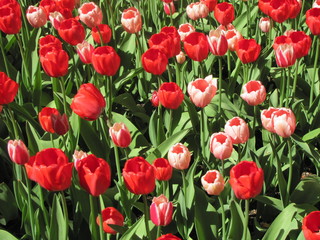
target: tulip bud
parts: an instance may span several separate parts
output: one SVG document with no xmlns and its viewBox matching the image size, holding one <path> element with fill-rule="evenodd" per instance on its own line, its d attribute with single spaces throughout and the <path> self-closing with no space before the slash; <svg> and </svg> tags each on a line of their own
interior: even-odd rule
<svg viewBox="0 0 320 240">
<path fill-rule="evenodd" d="M 295 63 L 296 59 L 296 55 L 294 51 L 294 48 L 292 44 L 282 44 L 278 46 L 278 47 L 275 51 L 276 58 L 276 62 L 279 67 L 287 67 L 291 66 Z"/>
<path fill-rule="evenodd" d="M 228 24 L 227 27 L 221 25 L 217 28 L 223 30 L 228 43 L 228 49 L 231 51 L 235 51 L 236 45 L 238 41 L 239 40 L 243 39 L 243 38 L 240 32 L 236 30 L 232 24 Z"/>
<path fill-rule="evenodd" d="M 90 28 L 92 28 L 102 23 L 103 15 L 101 9 L 93 2 L 86 2 L 88 3 L 83 3 L 81 7 L 78 9 L 79 15 L 80 20 L 84 23 Z"/>
<path fill-rule="evenodd" d="M 27 148 L 22 140 L 9 140 L 7 147 L 9 156 L 11 160 L 12 161 L 16 163 L 16 164 L 23 165 L 29 161 L 30 157 L 29 152 Z"/>
<path fill-rule="evenodd" d="M 225 133 L 229 135 L 231 137 L 232 141 L 233 144 L 237 144 L 244 143 L 249 139 L 249 128 L 247 124 L 242 118 L 238 117 L 235 117 L 231 119 L 225 124 Z"/>
<path fill-rule="evenodd" d="M 240 96 L 243 100 L 247 102 L 249 105 L 254 106 L 258 105 L 264 102 L 266 98 L 266 90 L 264 86 L 260 81 L 251 80 L 242 87 L 242 93 Z"/>
<path fill-rule="evenodd" d="M 271 24 L 270 18 L 266 17 L 262 17 L 259 22 L 259 28 L 262 30 L 260 31 L 267 33 L 265 32 L 269 32 L 272 27 L 272 22 Z"/>
<path fill-rule="evenodd" d="M 296 119 L 294 114 L 291 109 L 285 108 L 279 108 L 278 110 L 272 113 L 271 120 L 272 127 L 275 133 L 282 137 L 287 138 L 291 136 L 294 132 L 296 127 Z"/>
<path fill-rule="evenodd" d="M 109 133 L 112 139 L 112 140 L 116 146 L 124 148 L 129 146 L 131 142 L 131 136 L 129 131 L 126 125 L 125 124 L 120 122 L 121 123 L 116 123 L 111 127 L 109 129 Z"/>
<path fill-rule="evenodd" d="M 153 91 L 151 99 L 152 106 L 157 107 L 159 106 L 159 102 L 158 93 L 155 89 L 155 91 Z"/>
<path fill-rule="evenodd" d="M 231 137 L 227 134 L 223 132 L 218 132 L 220 133 L 215 133 L 211 135 L 210 142 L 210 150 L 217 159 L 223 160 L 230 157 L 232 153 L 233 149 L 232 141 Z"/>
<path fill-rule="evenodd" d="M 223 31 L 219 29 L 215 29 L 217 30 L 212 30 L 210 31 L 208 36 L 207 37 L 211 53 L 218 56 L 222 56 L 227 52 L 228 48 L 228 43 Z"/>
<path fill-rule="evenodd" d="M 131 8 L 124 10 L 122 14 L 121 21 L 123 28 L 129 33 L 136 33 L 140 31 L 142 26 L 142 22 L 141 15 L 138 9 L 131 7 Z"/>
<path fill-rule="evenodd" d="M 271 117 L 273 113 L 274 112 L 278 110 L 277 108 L 269 107 L 269 108 L 262 111 L 261 114 L 261 118 L 262 126 L 267 130 L 270 132 L 274 133 L 275 132 L 272 125 Z"/>
<path fill-rule="evenodd" d="M 201 2 L 194 2 L 196 3 L 192 3 L 187 6 L 186 11 L 189 18 L 193 20 L 196 20 L 200 18 L 205 18 L 207 17 L 209 13 L 209 9 L 206 5 L 205 3 Z"/>
<path fill-rule="evenodd" d="M 168 159 L 171 166 L 179 170 L 183 170 L 188 168 L 190 163 L 191 158 L 191 154 L 188 149 L 187 147 L 180 143 L 177 143 L 170 148 L 168 154 Z"/>
<path fill-rule="evenodd" d="M 31 26 L 36 27 L 34 28 L 40 27 L 46 24 L 47 20 L 47 16 L 45 10 L 41 7 L 29 6 L 27 10 L 26 15 L 27 19 Z"/>
<path fill-rule="evenodd" d="M 89 156 L 86 152 L 75 150 L 73 155 L 74 165 L 74 166 L 78 172 L 78 168 L 80 164 L 80 161 L 85 158 Z"/>
<path fill-rule="evenodd" d="M 189 23 L 184 23 L 186 24 L 181 24 L 179 27 L 178 32 L 180 36 L 182 42 L 183 40 L 184 42 L 185 37 L 190 34 L 190 33 L 195 32 L 195 28 Z"/>
<path fill-rule="evenodd" d="M 77 44 L 77 52 L 81 60 L 84 64 L 90 64 L 92 61 L 92 54 L 94 50 L 94 47 L 86 41 L 82 41 L 84 42 Z"/>
<path fill-rule="evenodd" d="M 223 191 L 225 183 L 223 177 L 219 171 L 215 170 L 209 170 L 205 175 L 201 177 L 201 181 L 202 185 L 206 192 L 210 195 L 221 195 L 219 194 Z"/>
<path fill-rule="evenodd" d="M 152 222 L 157 226 L 165 226 L 169 224 L 172 220 L 173 206 L 172 202 L 169 202 L 167 198 L 162 194 L 158 197 L 154 197 L 152 201 L 152 203 L 150 207 L 150 217 Z"/>
<path fill-rule="evenodd" d="M 167 3 L 163 2 L 164 10 L 164 12 L 168 15 L 173 15 L 171 14 L 175 13 L 175 7 L 173 2 Z"/>
<path fill-rule="evenodd" d="M 110 27 L 106 24 L 101 24 L 97 26 L 92 28 L 91 34 L 93 38 L 96 43 L 101 44 L 101 39 L 103 43 L 106 44 L 110 42 L 112 35 L 112 31 Z"/>
<path fill-rule="evenodd" d="M 64 135 L 69 129 L 69 125 L 68 120 L 66 114 L 61 115 L 57 109 L 48 107 L 44 107 L 39 114 L 39 121 L 42 128 L 46 131 L 52 133 L 56 133 L 60 135 Z"/>
<path fill-rule="evenodd" d="M 152 165 L 154 167 L 155 171 L 155 176 L 158 181 L 167 181 L 171 179 L 172 175 L 173 168 L 172 167 L 169 163 L 167 159 L 163 158 L 158 158 L 156 159 L 155 159 Z"/>
<path fill-rule="evenodd" d="M 176 59 L 179 64 L 183 64 L 185 62 L 186 58 L 185 54 L 183 53 L 185 52 L 180 51 L 180 52 L 177 56 L 176 54 Z"/>
</svg>

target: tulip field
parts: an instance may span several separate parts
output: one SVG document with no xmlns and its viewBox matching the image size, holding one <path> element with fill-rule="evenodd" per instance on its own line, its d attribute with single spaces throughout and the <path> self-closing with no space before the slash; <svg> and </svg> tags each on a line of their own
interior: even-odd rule
<svg viewBox="0 0 320 240">
<path fill-rule="evenodd" d="M 0 240 L 196 240 L 287 240 L 320 240 L 320 76 L 320 0 L 237 0 L 222 1 L 212 0 L 144 0 L 121 1 L 47 0 L 0 0 Z"/>
</svg>

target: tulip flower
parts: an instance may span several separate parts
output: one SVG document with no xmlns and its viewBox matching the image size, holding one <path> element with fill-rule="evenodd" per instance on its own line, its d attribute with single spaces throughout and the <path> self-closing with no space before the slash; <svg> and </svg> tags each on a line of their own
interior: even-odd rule
<svg viewBox="0 0 320 240">
<path fill-rule="evenodd" d="M 82 26 L 80 22 L 73 18 L 69 18 L 69 19 L 62 20 L 58 29 L 59 34 L 62 39 L 71 45 L 76 45 L 83 42 L 85 38 L 85 30 L 83 26 Z"/>
<path fill-rule="evenodd" d="M 270 18 L 266 17 L 262 17 L 261 19 L 260 17 L 259 23 L 259 27 L 261 31 L 267 33 L 265 32 L 269 32 L 272 27 L 272 22 L 271 24 Z"/>
<path fill-rule="evenodd" d="M 173 168 L 172 167 L 167 159 L 163 158 L 159 158 L 155 159 L 152 165 L 154 167 L 155 171 L 155 176 L 158 181 L 167 181 L 171 179 L 172 175 Z"/>
<path fill-rule="evenodd" d="M 157 226 L 167 226 L 172 220 L 173 209 L 173 205 L 171 201 L 170 203 L 167 198 L 162 194 L 158 197 L 154 197 L 150 206 L 150 218 L 153 223 Z"/>
<path fill-rule="evenodd" d="M 207 17 L 209 13 L 209 9 L 205 3 L 201 2 L 196 2 L 189 4 L 186 9 L 186 12 L 189 18 L 193 20 L 196 20 L 200 18 L 205 18 Z"/>
<path fill-rule="evenodd" d="M 310 8 L 306 13 L 306 23 L 308 26 L 310 30 L 313 35 L 320 35 L 320 8 Z"/>
<path fill-rule="evenodd" d="M 111 127 L 109 129 L 109 133 L 111 137 L 113 142 L 116 146 L 124 148 L 129 146 L 131 142 L 131 136 L 129 130 L 125 124 L 123 123 L 116 123 Z"/>
<path fill-rule="evenodd" d="M 112 228 L 112 227 L 107 224 L 122 226 L 124 225 L 124 218 L 122 214 L 116 209 L 113 207 L 108 207 L 103 210 L 102 209 L 101 215 L 103 223 L 103 229 L 106 233 L 115 234 L 118 232 Z M 100 226 L 100 219 L 98 216 L 96 219 L 97 224 Z"/>
<path fill-rule="evenodd" d="M 269 107 L 269 108 L 262 111 L 261 114 L 261 118 L 262 126 L 267 130 L 270 132 L 274 133 L 275 132 L 272 125 L 272 114 L 278 110 L 277 108 Z"/>
<path fill-rule="evenodd" d="M 215 170 L 209 170 L 205 175 L 201 177 L 201 181 L 202 185 L 206 192 L 210 195 L 221 195 L 219 194 L 223 191 L 225 183 L 223 177 L 219 171 Z"/>
<path fill-rule="evenodd" d="M 187 147 L 184 145 L 180 143 L 177 143 L 170 148 L 168 154 L 168 160 L 171 166 L 176 169 L 181 170 L 187 169 L 189 166 L 191 158 L 191 154 Z"/>
<path fill-rule="evenodd" d="M 248 125 L 242 118 L 238 117 L 235 117 L 227 121 L 224 127 L 225 133 L 229 135 L 231 137 L 232 141 L 233 144 L 237 144 L 244 143 L 249 139 L 249 129 Z"/>
<path fill-rule="evenodd" d="M 253 39 L 242 39 L 237 42 L 236 49 L 237 54 L 242 63 L 247 64 L 245 63 L 250 63 L 256 61 L 260 54 L 261 48 L 261 46 Z"/>
<path fill-rule="evenodd" d="M 112 31 L 110 27 L 106 24 L 100 24 L 92 28 L 91 34 L 93 38 L 96 43 L 101 44 L 101 39 L 104 44 L 106 44 L 110 42 L 112 35 Z M 99 32 L 100 30 L 100 34 Z"/>
<path fill-rule="evenodd" d="M 234 8 L 232 4 L 227 2 L 221 2 L 223 3 L 218 3 L 215 7 L 214 12 L 214 16 L 217 21 L 222 25 L 227 25 L 233 21 L 235 19 Z"/>
<path fill-rule="evenodd" d="M 66 114 L 61 115 L 57 109 L 48 107 L 44 107 L 39 114 L 39 121 L 42 128 L 46 131 L 52 133 L 56 133 L 60 135 L 63 135 L 68 132 L 69 128 L 69 125 L 68 120 Z"/>
<path fill-rule="evenodd" d="M 176 54 L 176 57 L 177 63 L 182 64 L 185 62 L 186 58 L 185 54 L 183 54 L 185 53 L 181 51 L 177 56 Z"/>
<path fill-rule="evenodd" d="M 184 42 L 184 49 L 186 53 L 191 59 L 195 61 L 199 61 L 199 62 L 207 58 L 209 51 L 209 45 L 206 37 L 207 36 L 202 33 L 196 32 L 192 32 L 185 37 Z"/>
<path fill-rule="evenodd" d="M 163 2 L 164 12 L 168 15 L 173 15 L 171 14 L 175 13 L 176 10 L 175 9 L 174 3 L 173 2 L 167 3 Z"/>
<path fill-rule="evenodd" d="M 296 31 L 292 30 L 285 33 L 285 35 L 289 37 L 292 43 L 294 50 L 294 54 L 295 54 L 297 59 L 298 59 L 307 55 L 308 55 L 308 53 L 312 43 L 312 41 L 309 35 L 302 31 Z"/>
<path fill-rule="evenodd" d="M 43 8 L 44 8 L 45 12 L 46 10 L 47 19 L 49 19 L 50 12 L 51 13 L 52 13 L 59 10 L 59 8 L 56 4 L 54 0 L 41 0 L 39 6 Z"/>
<path fill-rule="evenodd" d="M 207 35 L 210 50 L 212 54 L 219 56 L 224 56 L 228 49 L 228 44 L 227 39 L 224 34 L 224 33 L 225 32 L 220 29 L 215 29 L 217 30 L 212 30 L 210 31 L 208 37 Z"/>
<path fill-rule="evenodd" d="M 0 72 L 0 105 L 8 104 L 12 102 L 13 102 L 14 99 L 18 91 L 19 87 L 18 83 L 17 83 L 7 76 L 4 72 Z"/>
<path fill-rule="evenodd" d="M 206 4 L 207 8 L 208 6 L 209 12 L 213 12 L 215 8 L 215 7 L 217 4 L 217 0 L 201 0 L 202 3 Z"/>
<path fill-rule="evenodd" d="M 142 22 L 141 15 L 138 9 L 131 7 L 131 8 L 124 10 L 121 17 L 121 22 L 124 29 L 129 33 L 136 33 L 140 31 L 142 27 Z"/>
<path fill-rule="evenodd" d="M 69 9 L 71 12 L 75 7 L 75 0 L 55 0 L 55 2 L 59 8 L 63 8 L 61 9 L 65 8 Z"/>
<path fill-rule="evenodd" d="M 235 194 L 238 199 L 248 199 L 256 197 L 261 192 L 263 185 L 264 177 L 264 173 L 262 169 L 257 167 L 256 162 L 246 161 L 242 161 L 230 169 L 230 177 L 229 182 Z"/>
<path fill-rule="evenodd" d="M 84 42 L 77 44 L 76 49 L 77 47 L 77 52 L 79 56 L 81 61 L 85 64 L 90 64 L 92 61 L 92 54 L 94 50 L 94 47 L 86 41 L 82 41 Z"/>
<path fill-rule="evenodd" d="M 189 23 L 184 23 L 186 24 L 181 24 L 179 27 L 178 32 L 180 36 L 182 42 L 183 40 L 184 42 L 185 37 L 189 35 L 190 33 L 195 32 L 195 28 Z"/>
<path fill-rule="evenodd" d="M 157 107 L 159 106 L 159 102 L 158 93 L 155 89 L 155 91 L 153 91 L 151 99 L 152 106 Z"/>
<path fill-rule="evenodd" d="M 233 149 L 232 141 L 231 137 L 227 134 L 223 132 L 218 132 L 220 133 L 215 133 L 211 135 L 210 140 L 210 150 L 213 155 L 218 159 L 223 160 L 230 157 L 232 153 Z"/>
<path fill-rule="evenodd" d="M 183 101 L 184 97 L 184 95 L 181 89 L 176 83 L 172 82 L 166 82 L 161 85 L 158 91 L 158 95 L 160 103 L 166 108 L 171 109 L 176 109 L 180 106 Z"/>
<path fill-rule="evenodd" d="M 80 20 L 84 23 L 90 28 L 92 28 L 100 24 L 102 24 L 101 23 L 103 19 L 103 15 L 101 9 L 93 2 L 86 2 L 88 3 L 83 3 L 79 9 L 78 10 Z"/>
<path fill-rule="evenodd" d="M 181 240 L 181 239 L 177 237 L 170 233 L 168 234 L 163 235 L 156 239 L 157 240 Z"/>
<path fill-rule="evenodd" d="M 269 5 L 268 14 L 275 22 L 281 23 L 288 19 L 290 16 L 290 10 L 289 5 L 287 1 L 279 0 L 271 0 Z"/>
<path fill-rule="evenodd" d="M 161 49 L 155 48 L 150 48 L 144 53 L 143 53 L 141 57 L 142 65 L 146 72 L 153 73 L 151 74 L 157 75 L 161 75 L 166 69 L 168 63 L 168 59 L 166 54 L 164 53 L 166 52 Z"/>
<path fill-rule="evenodd" d="M 61 77 L 67 74 L 68 70 L 69 63 L 69 57 L 66 51 L 62 50 L 63 49 L 58 49 L 51 47 L 45 48 L 40 48 L 40 62 L 43 69 L 46 73 L 48 76 L 55 77 Z"/>
<path fill-rule="evenodd" d="M 168 59 L 169 58 L 173 57 L 175 52 L 174 53 L 173 42 L 173 38 L 166 34 L 167 33 L 161 33 L 161 32 L 157 34 L 153 34 L 149 40 L 148 39 L 148 44 L 150 48 L 154 48 L 162 50 L 166 55 Z"/>
<path fill-rule="evenodd" d="M 74 165 L 74 166 L 78 172 L 78 168 L 80 164 L 80 161 L 85 158 L 89 156 L 86 152 L 75 150 L 73 155 Z"/>
<path fill-rule="evenodd" d="M 171 48 L 173 49 L 172 52 L 172 56 L 176 56 L 177 55 L 181 52 L 181 48 L 180 45 L 181 39 L 177 29 L 173 26 L 165 26 L 167 27 L 163 27 L 160 31 L 160 33 L 164 33 L 168 35 L 168 36 L 172 38 L 172 44 Z"/>
<path fill-rule="evenodd" d="M 26 164 L 29 161 L 30 157 L 29 152 L 26 146 L 22 140 L 9 140 L 7 147 L 8 153 L 11 160 L 12 161 L 17 164 L 22 165 Z"/>
<path fill-rule="evenodd" d="M 17 34 L 20 30 L 22 25 L 21 16 L 21 12 L 19 3 L 15 0 L 8 0 L 7 5 L 5 2 L 4 5 L 0 6 L 0 30 L 5 33 L 8 34 Z"/>
<path fill-rule="evenodd" d="M 243 39 L 243 38 L 240 32 L 236 30 L 232 24 L 228 24 L 227 27 L 221 25 L 217 28 L 223 30 L 228 43 L 228 49 L 231 51 L 235 51 L 236 49 L 236 45 L 239 40 Z"/>
<path fill-rule="evenodd" d="M 271 124 L 273 129 L 275 133 L 282 137 L 287 138 L 291 136 L 294 132 L 296 127 L 296 119 L 294 114 L 291 109 L 285 108 L 280 108 L 276 110 L 278 111 L 274 111 L 271 116 Z"/>
<path fill-rule="evenodd" d="M 41 7 L 29 6 L 27 10 L 26 15 L 27 19 L 31 26 L 37 28 L 42 26 L 46 24 L 47 20 L 47 16 L 45 10 Z"/>
<path fill-rule="evenodd" d="M 58 11 L 56 11 L 49 14 L 49 19 L 53 27 L 57 30 L 60 28 L 60 23 L 64 20 L 65 20 L 64 16 Z"/>
<path fill-rule="evenodd" d="M 264 102 L 266 98 L 266 90 L 264 86 L 260 81 L 252 80 L 247 83 L 243 85 L 242 89 L 242 93 L 240 96 L 243 100 L 247 102 L 249 105 L 254 106 L 258 105 Z"/>
<path fill-rule="evenodd" d="M 110 46 L 105 46 L 101 47 L 98 47 L 93 51 L 92 56 L 92 63 L 94 68 L 99 74 L 103 75 L 112 76 L 116 74 L 120 66 L 120 61 L 121 61 L 119 56 L 114 49 Z"/>
<path fill-rule="evenodd" d="M 49 48 L 48 49 L 54 48 L 58 50 L 62 50 L 62 44 L 60 40 L 54 36 L 49 34 L 44 37 L 41 37 L 39 40 L 39 44 L 40 50 L 39 52 L 41 53 L 41 49 Z M 39 55 L 41 56 L 41 54 Z"/>
<path fill-rule="evenodd" d="M 294 48 L 292 44 L 282 44 L 275 50 L 276 62 L 279 67 L 288 67 L 292 66 L 295 62 L 296 60 L 296 56 L 294 50 Z"/>
<path fill-rule="evenodd" d="M 320 239 L 320 216 L 320 211 L 313 211 L 303 218 L 302 224 L 302 228 L 303 234 L 306 240 L 315 240 Z"/>
</svg>

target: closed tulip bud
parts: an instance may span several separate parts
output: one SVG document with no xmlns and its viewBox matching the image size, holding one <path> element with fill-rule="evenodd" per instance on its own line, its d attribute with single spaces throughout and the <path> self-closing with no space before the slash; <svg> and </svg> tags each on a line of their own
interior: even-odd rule
<svg viewBox="0 0 320 240">
<path fill-rule="evenodd" d="M 39 152 L 34 156 L 30 158 L 29 162 L 25 164 L 25 167 L 27 172 L 28 178 L 38 183 L 42 187 L 50 191 L 62 191 L 70 187 L 71 183 L 73 163 L 68 161 L 68 158 L 65 154 L 61 149 L 52 148 L 48 148 L 43 150 Z"/>
<path fill-rule="evenodd" d="M 101 44 L 101 39 L 104 44 L 106 44 L 110 42 L 112 35 L 112 31 L 110 27 L 106 24 L 101 24 L 97 26 L 92 28 L 91 34 L 93 38 L 96 43 Z M 99 32 L 100 30 L 100 34 Z"/>
<path fill-rule="evenodd" d="M 234 8 L 232 4 L 227 2 L 223 2 L 216 5 L 214 11 L 214 16 L 217 21 L 222 25 L 227 25 L 233 21 L 235 19 Z"/>
<path fill-rule="evenodd" d="M 291 66 L 295 63 L 296 59 L 296 57 L 293 46 L 292 44 L 282 44 L 275 50 L 276 62 L 279 67 L 287 67 Z"/>
<path fill-rule="evenodd" d="M 126 186 L 129 191 L 135 194 L 148 194 L 154 191 L 155 187 L 155 172 L 154 167 L 143 158 L 141 157 L 135 157 L 126 161 L 125 165 L 123 169 L 122 173 L 124 180 Z"/>
<path fill-rule="evenodd" d="M 306 16 L 306 23 L 308 26 L 310 30 L 313 35 L 320 35 L 320 8 L 312 8 L 308 10 L 307 9 Z"/>
<path fill-rule="evenodd" d="M 217 78 L 213 78 L 211 74 L 204 79 L 199 78 L 194 81 L 190 82 L 188 85 L 188 93 L 192 102 L 198 107 L 199 107 L 203 108 L 209 104 L 214 96 L 215 96 L 217 88 Z"/>
<path fill-rule="evenodd" d="M 242 39 L 237 41 L 236 50 L 238 56 L 242 63 L 244 63 L 244 64 L 253 62 L 257 60 L 260 54 L 261 50 L 261 46 L 257 43 L 255 39 Z"/>
<path fill-rule="evenodd" d="M 7 147 L 8 153 L 11 160 L 12 161 L 17 164 L 21 165 L 25 164 L 29 161 L 30 157 L 29 152 L 26 146 L 22 140 L 9 140 Z"/>
<path fill-rule="evenodd" d="M 205 3 L 201 2 L 194 2 L 196 3 L 192 3 L 187 6 L 186 11 L 189 18 L 193 20 L 196 20 L 200 18 L 205 18 L 207 17 L 209 13 L 209 9 L 206 5 Z"/>
<path fill-rule="evenodd" d="M 131 142 L 131 136 L 129 130 L 125 124 L 120 122 L 121 123 L 115 123 L 111 128 L 110 126 L 109 131 L 110 137 L 111 137 L 113 142 L 116 146 L 124 148 L 129 146 Z"/>
<path fill-rule="evenodd" d="M 123 28 L 129 33 L 136 33 L 140 31 L 142 27 L 142 22 L 141 15 L 138 9 L 131 7 L 131 8 L 124 10 L 122 14 L 121 21 Z"/>
<path fill-rule="evenodd" d="M 77 52 L 79 56 L 81 61 L 85 64 L 89 64 L 92 63 L 92 54 L 94 50 L 94 47 L 86 41 L 82 41 L 84 42 L 77 44 Z"/>
<path fill-rule="evenodd" d="M 271 24 L 270 18 L 266 17 L 262 17 L 261 19 L 260 17 L 259 26 L 259 27 L 261 31 L 267 33 L 265 32 L 269 32 L 272 27 L 272 22 Z"/>
<path fill-rule="evenodd" d="M 320 239 L 320 211 L 313 211 L 304 217 L 302 223 L 302 228 L 303 234 L 306 240 L 316 240 Z"/>
<path fill-rule="evenodd" d="M 162 194 L 158 197 L 154 197 L 152 201 L 152 203 L 150 207 L 150 217 L 152 222 L 157 226 L 167 226 L 172 220 L 173 209 L 173 205 L 171 201 L 170 203 L 167 198 Z"/>
<path fill-rule="evenodd" d="M 163 235 L 156 239 L 157 240 L 182 240 L 180 238 L 173 235 L 173 234 L 170 233 L 168 234 Z"/>
<path fill-rule="evenodd" d="M 75 46 L 76 45 L 83 42 L 85 38 L 85 34 L 86 35 L 84 27 L 82 26 L 80 22 L 73 18 L 69 18 L 62 21 L 61 20 L 60 26 L 58 30 L 60 37 L 65 41 L 70 44 Z"/>
<path fill-rule="evenodd" d="M 19 88 L 19 84 L 14 81 L 10 78 L 3 72 L 0 72 L 0 101 L 1 111 L 2 109 L 2 105 L 12 103 L 17 93 Z"/>
<path fill-rule="evenodd" d="M 249 139 L 249 129 L 248 125 L 242 118 L 238 117 L 235 117 L 227 121 L 224 128 L 226 134 L 227 134 L 231 137 L 232 141 L 233 144 L 237 144 L 244 143 Z"/>
<path fill-rule="evenodd" d="M 272 127 L 275 133 L 282 137 L 287 138 L 291 136 L 294 132 L 296 127 L 296 119 L 294 114 L 291 109 L 285 108 L 279 108 L 278 110 L 273 112 L 271 116 L 271 121 Z"/>
<path fill-rule="evenodd" d="M 68 120 L 66 114 L 61 115 L 57 109 L 48 107 L 44 107 L 39 114 L 39 121 L 40 123 L 42 128 L 46 131 L 52 133 L 56 133 L 60 135 L 64 135 L 69 129 L 69 125 Z"/>
<path fill-rule="evenodd" d="M 40 48 L 40 62 L 44 71 L 45 71 L 48 76 L 55 77 L 60 77 L 66 75 L 68 71 L 69 61 L 69 57 L 67 53 L 63 50 L 61 49 L 59 50 L 51 47 L 44 50 L 42 51 Z"/>
<path fill-rule="evenodd" d="M 167 3 L 163 2 L 164 10 L 164 12 L 168 15 L 173 15 L 171 14 L 175 13 L 175 7 L 173 2 Z"/>
<path fill-rule="evenodd" d="M 215 133 L 211 135 L 210 140 L 210 149 L 211 153 L 215 156 L 215 158 L 222 160 L 229 158 L 231 156 L 233 149 L 232 141 L 231 137 L 227 134 L 223 132 L 218 132 L 220 133 Z"/>
<path fill-rule="evenodd" d="M 158 93 L 155 89 L 155 91 L 153 91 L 151 99 L 152 106 L 157 107 L 159 106 L 159 102 Z"/>
<path fill-rule="evenodd" d="M 264 102 L 266 98 L 266 90 L 264 86 L 260 81 L 252 80 L 242 86 L 242 93 L 240 96 L 243 100 L 247 102 L 249 105 L 254 106 L 258 105 Z"/>
<path fill-rule="evenodd" d="M 113 76 L 116 74 L 120 66 L 120 62 L 121 60 L 119 56 L 114 49 L 110 46 L 104 46 L 102 47 L 98 47 L 93 51 L 92 56 L 92 63 L 94 68 L 98 73 L 102 75 Z"/>
<path fill-rule="evenodd" d="M 73 155 L 74 165 L 75 168 L 78 172 L 78 168 L 80 164 L 80 161 L 85 158 L 89 156 L 86 152 L 75 150 Z"/>
<path fill-rule="evenodd" d="M 90 28 L 92 28 L 100 24 L 102 24 L 101 23 L 103 19 L 103 15 L 101 9 L 93 2 L 86 2 L 88 3 L 83 3 L 81 7 L 78 10 L 80 20 L 84 23 Z"/>
<path fill-rule="evenodd" d="M 184 42 L 185 37 L 189 35 L 190 33 L 195 32 L 195 28 L 189 23 L 184 23 L 186 24 L 181 24 L 179 27 L 178 32 L 180 36 L 182 42 L 183 40 Z"/>
<path fill-rule="evenodd" d="M 27 19 L 31 26 L 37 28 L 42 26 L 46 24 L 47 20 L 47 16 L 45 10 L 41 7 L 29 6 L 27 10 L 26 15 Z"/>
<path fill-rule="evenodd" d="M 155 169 L 155 176 L 157 180 L 162 181 L 167 181 L 171 179 L 172 175 L 173 168 L 172 167 L 168 161 L 167 159 L 163 158 L 158 158 L 154 160 L 153 164 L 152 164 Z"/>
<path fill-rule="evenodd" d="M 101 211 L 101 216 L 103 223 L 103 228 L 104 232 L 112 234 L 116 234 L 118 232 L 115 230 L 110 226 L 107 224 L 122 226 L 124 225 L 124 218 L 122 214 L 116 209 L 113 207 L 108 207 Z M 97 223 L 100 227 L 100 217 L 97 217 L 96 220 Z"/>
<path fill-rule="evenodd" d="M 108 163 L 104 159 L 98 158 L 95 155 L 91 154 L 90 155 L 82 159 L 79 162 L 77 169 L 79 178 L 79 183 L 87 192 L 93 196 L 98 196 L 102 194 L 109 188 L 111 181 L 111 171 Z"/>
<path fill-rule="evenodd" d="M 267 130 L 270 132 L 274 133 L 275 132 L 272 125 L 272 118 L 271 118 L 273 113 L 278 110 L 277 108 L 269 107 L 269 108 L 262 111 L 261 114 L 261 118 L 262 126 Z"/>
<path fill-rule="evenodd" d="M 76 95 L 74 97 L 70 106 L 73 111 L 74 112 L 82 118 L 87 120 L 90 121 L 96 120 L 100 115 L 104 109 L 106 105 L 106 102 L 100 91 L 92 84 L 90 83 L 86 83 L 88 84 L 82 84 Z"/>
<path fill-rule="evenodd" d="M 176 109 L 180 106 L 183 101 L 184 97 L 184 95 L 181 89 L 176 83 L 172 82 L 166 82 L 161 85 L 158 91 L 158 95 L 160 103 L 166 108 L 171 109 Z"/>
<path fill-rule="evenodd" d="M 185 54 L 183 53 L 185 52 L 180 51 L 180 52 L 177 56 L 176 54 L 176 59 L 179 64 L 183 64 L 185 62 L 186 58 Z"/>
<path fill-rule="evenodd" d="M 264 177 L 264 173 L 262 169 L 257 166 L 255 162 L 247 161 L 242 161 L 230 169 L 230 177 L 229 182 L 237 198 L 245 200 L 248 199 L 253 198 L 260 194 L 263 186 Z"/>
<path fill-rule="evenodd" d="M 168 154 L 168 160 L 171 166 L 176 169 L 181 170 L 187 169 L 189 166 L 191 158 L 191 154 L 186 146 L 180 143 L 177 143 L 170 148 Z"/>
<path fill-rule="evenodd" d="M 151 73 L 155 75 L 161 75 L 166 69 L 168 63 L 168 59 L 166 54 L 165 51 L 162 50 L 157 48 L 151 48 L 147 50 L 147 51 L 143 53 L 141 57 L 142 65 L 145 71 Z"/>
<path fill-rule="evenodd" d="M 225 184 L 224 179 L 220 172 L 216 170 L 209 170 L 205 175 L 201 177 L 201 181 L 202 185 L 206 192 L 210 195 L 221 195 L 219 194 L 223 191 L 224 187 Z"/>
<path fill-rule="evenodd" d="M 184 40 L 184 49 L 186 53 L 189 57 L 190 58 L 195 61 L 201 61 L 207 58 L 209 51 L 209 46 L 207 38 L 205 34 L 197 32 L 193 32 L 188 35 Z"/>
<path fill-rule="evenodd" d="M 65 20 L 64 16 L 58 11 L 56 11 L 49 14 L 49 19 L 53 27 L 57 30 L 60 28 L 60 23 L 64 20 Z"/>
<path fill-rule="evenodd" d="M 228 48 L 228 43 L 223 31 L 219 29 L 215 29 L 217 30 L 212 30 L 210 31 L 208 36 L 207 36 L 210 49 L 211 53 L 218 56 L 222 56 L 227 52 Z"/>
</svg>

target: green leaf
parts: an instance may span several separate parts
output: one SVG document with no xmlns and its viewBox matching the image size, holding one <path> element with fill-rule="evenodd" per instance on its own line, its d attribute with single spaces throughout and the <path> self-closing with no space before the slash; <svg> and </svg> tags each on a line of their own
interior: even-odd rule
<svg viewBox="0 0 320 240">
<path fill-rule="evenodd" d="M 236 201 L 232 200 L 230 205 L 231 217 L 230 227 L 228 233 L 229 231 L 228 239 L 239 239 L 239 236 L 242 236 L 243 234 L 245 218 L 244 216 L 244 212 Z M 249 240 L 250 238 L 250 234 L 246 234 L 249 235 L 248 238 Z M 250 232 L 249 230 L 246 232 Z"/>
<path fill-rule="evenodd" d="M 0 230 L 0 239 L 7 240 L 17 240 L 19 239 L 13 236 L 13 235 L 8 232 L 4 230 Z"/>
<path fill-rule="evenodd" d="M 315 138 L 319 136 L 320 132 L 320 128 L 316 128 L 318 129 L 315 129 L 309 132 L 302 137 L 302 140 L 305 141 L 313 140 Z"/>
<path fill-rule="evenodd" d="M 284 210 L 283 209 L 282 203 L 281 200 L 268 196 L 263 195 L 259 195 L 254 198 L 254 199 L 262 203 L 266 204 L 275 208 L 279 210 L 280 211 Z"/>
<path fill-rule="evenodd" d="M 18 216 L 18 210 L 16 205 L 14 196 L 9 188 L 5 183 L 1 183 L 0 186 L 0 223 L 4 225 L 5 225 L 10 221 L 17 218 Z"/>
<path fill-rule="evenodd" d="M 56 239 L 63 240 L 67 239 L 66 225 L 67 227 L 68 225 L 68 224 L 64 215 L 59 199 L 58 194 L 55 194 L 53 200 L 52 208 L 50 212 L 51 217 L 50 222 L 50 239 Z"/>
<path fill-rule="evenodd" d="M 307 203 L 313 205 L 317 204 L 320 200 L 320 178 L 316 176 L 312 177 L 307 177 L 302 180 L 297 186 L 293 192 L 291 196 L 291 201 L 298 204 Z"/>
</svg>

